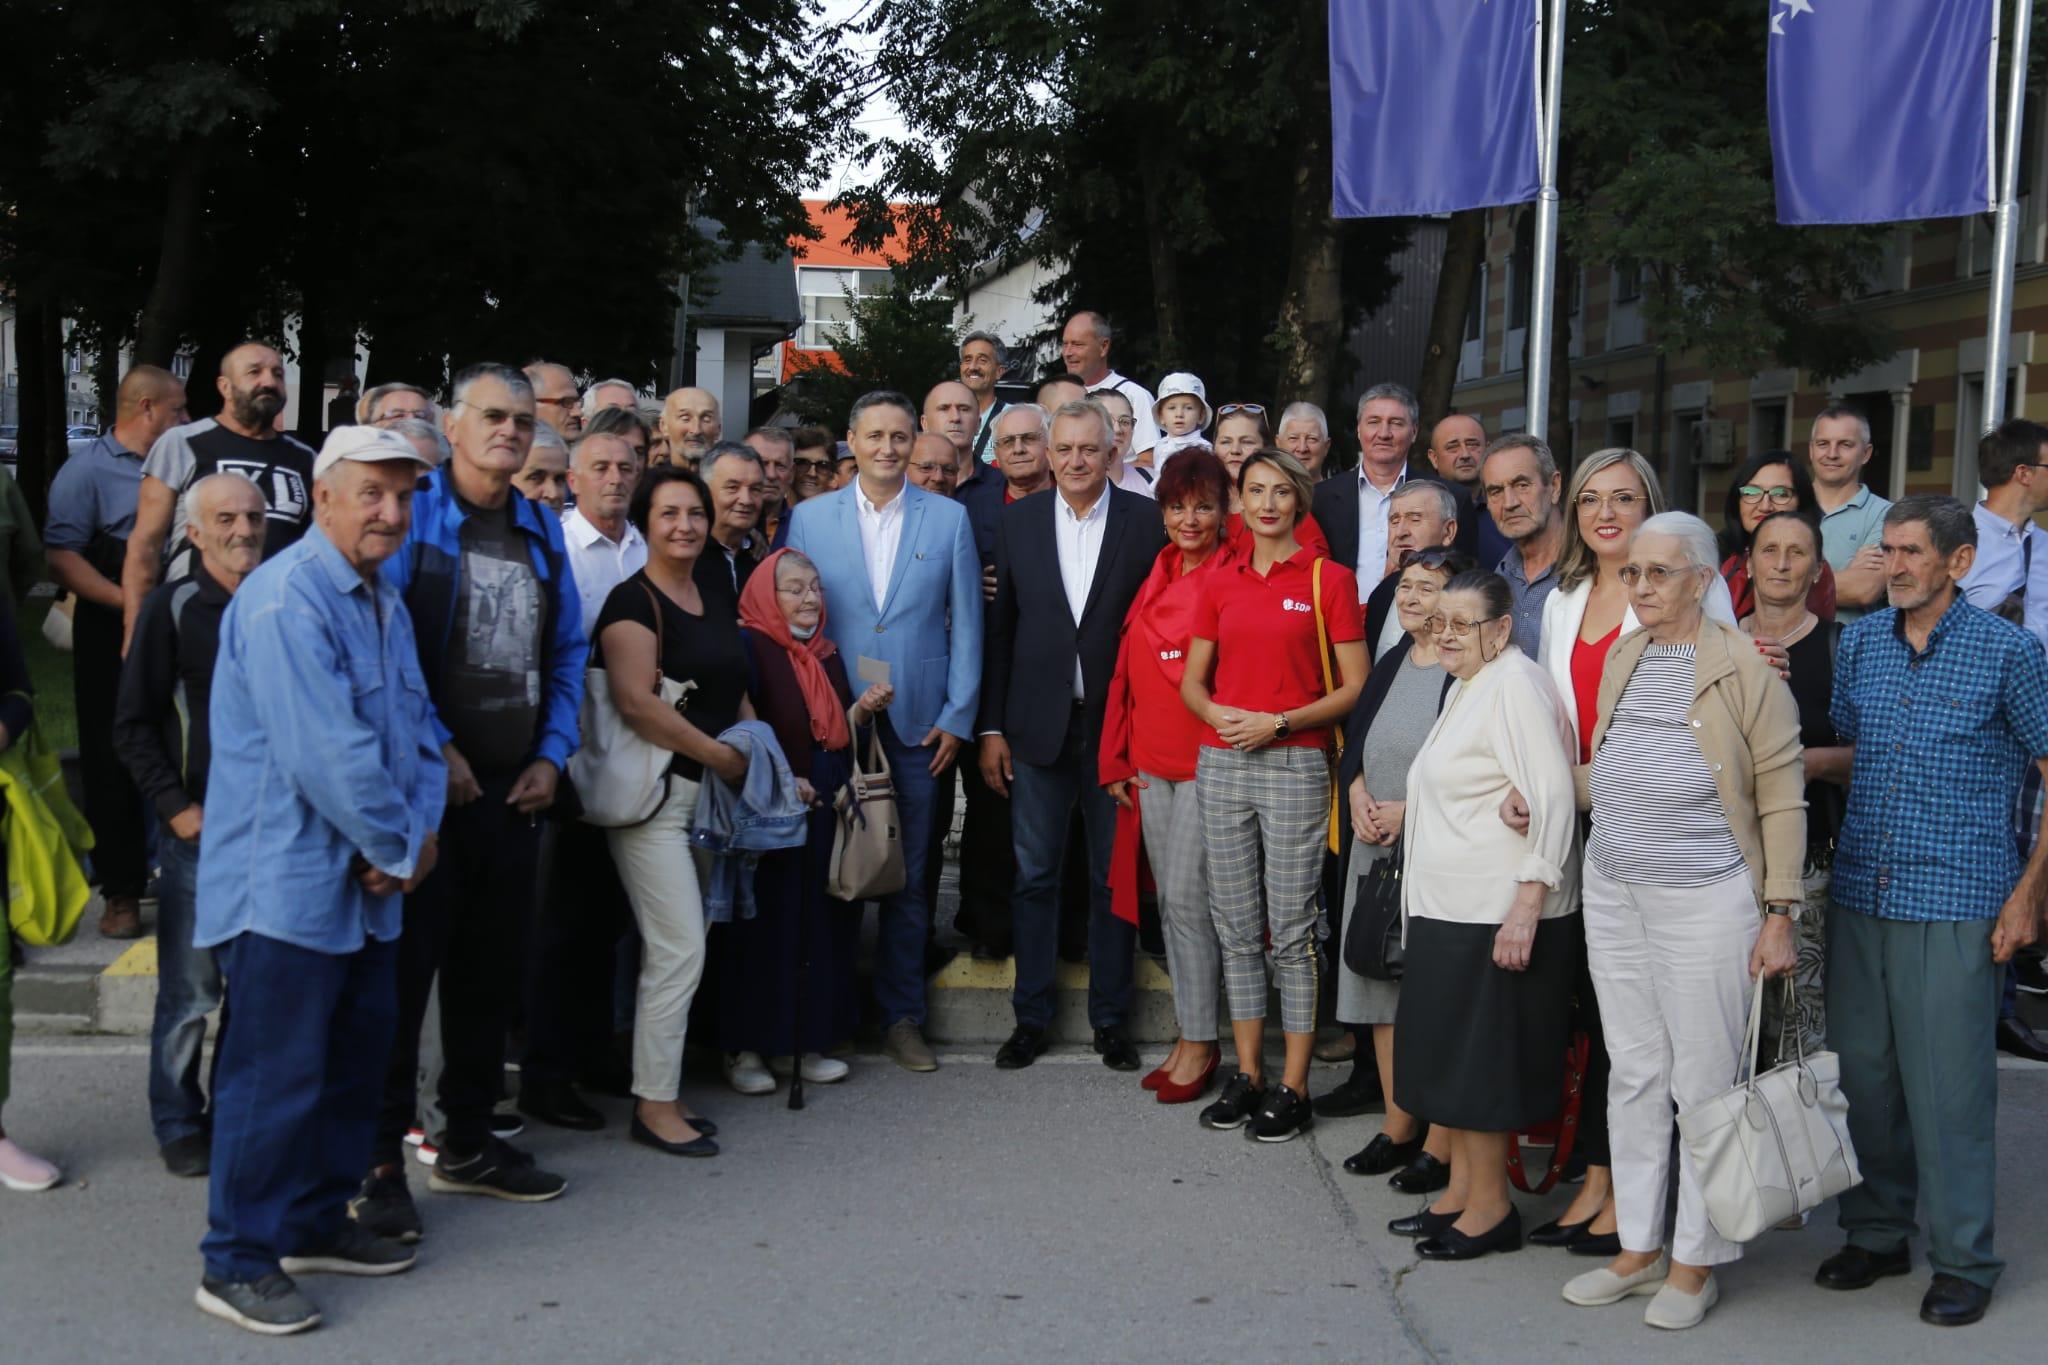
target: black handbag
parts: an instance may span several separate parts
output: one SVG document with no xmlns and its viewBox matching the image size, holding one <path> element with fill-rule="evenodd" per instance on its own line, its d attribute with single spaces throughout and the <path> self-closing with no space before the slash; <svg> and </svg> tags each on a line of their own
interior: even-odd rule
<svg viewBox="0 0 2048 1365">
<path fill-rule="evenodd" d="M 1402 904 L 1402 844 L 1397 841 L 1389 857 L 1378 860 L 1356 879 L 1355 897 L 1343 944 L 1344 965 L 1359 976 L 1386 981 L 1400 981 L 1404 968 Z"/>
</svg>

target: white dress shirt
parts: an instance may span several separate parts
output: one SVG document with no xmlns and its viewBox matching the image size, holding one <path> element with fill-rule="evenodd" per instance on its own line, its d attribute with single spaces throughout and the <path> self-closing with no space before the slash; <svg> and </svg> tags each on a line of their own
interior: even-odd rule
<svg viewBox="0 0 2048 1365">
<path fill-rule="evenodd" d="M 585 635 L 593 635 L 599 614 L 612 589 L 645 566 L 648 556 L 647 545 L 639 529 L 628 520 L 619 541 L 608 537 L 578 509 L 570 509 L 562 518 L 567 554 L 579 596 Z"/>
<path fill-rule="evenodd" d="M 907 500 L 907 482 L 886 505 L 878 507 L 868 499 L 857 476 L 854 485 L 857 521 L 876 608 L 879 613 L 885 601 L 902 535 L 904 506 Z"/>
<path fill-rule="evenodd" d="M 1132 406 L 1134 422 L 1130 452 L 1132 458 L 1153 448 L 1161 435 L 1154 415 L 1154 396 L 1141 384 L 1111 370 L 1097 382 L 1085 386 L 1090 395 L 1113 389 L 1123 394 Z"/>
<path fill-rule="evenodd" d="M 1967 601 L 1987 611 L 1995 610 L 2010 595 L 2023 592 L 2024 626 L 2048 649 L 2048 537 L 2031 521 L 2013 524 L 1980 501 L 1973 510 L 1978 536 L 1975 563 L 1959 585 Z"/>
<path fill-rule="evenodd" d="M 1077 514 L 1062 492 L 1055 491 L 1054 512 L 1056 548 L 1063 587 L 1076 626 L 1080 623 L 1098 566 L 1111 496 L 1109 488 L 1105 484 L 1085 514 Z M 1073 678 L 1073 694 L 1076 700 L 1084 699 L 1083 675 L 1077 650 Z"/>
<path fill-rule="evenodd" d="M 1388 522 L 1389 505 L 1392 495 L 1408 480 L 1405 469 L 1399 472 L 1393 484 L 1383 492 L 1372 483 L 1361 464 L 1358 474 L 1360 517 L 1356 571 L 1359 600 L 1362 604 L 1385 575 L 1390 536 Z"/>
</svg>

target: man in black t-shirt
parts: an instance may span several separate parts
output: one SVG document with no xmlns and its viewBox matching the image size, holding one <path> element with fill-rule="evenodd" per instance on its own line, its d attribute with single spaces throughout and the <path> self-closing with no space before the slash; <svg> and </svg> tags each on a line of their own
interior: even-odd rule
<svg viewBox="0 0 2048 1365">
<path fill-rule="evenodd" d="M 312 521 L 310 489 L 314 451 L 277 430 L 275 420 L 287 401 L 282 354 L 266 344 L 248 340 L 224 355 L 217 384 L 224 406 L 216 417 L 175 427 L 158 438 L 146 457 L 133 530 L 128 540 L 121 583 L 124 602 L 124 640 L 132 630 L 143 600 L 157 583 L 183 577 L 191 549 L 185 535 L 188 490 L 199 479 L 218 472 L 238 473 L 256 485 L 268 504 L 264 551 L 268 557 L 296 542 Z"/>
</svg>

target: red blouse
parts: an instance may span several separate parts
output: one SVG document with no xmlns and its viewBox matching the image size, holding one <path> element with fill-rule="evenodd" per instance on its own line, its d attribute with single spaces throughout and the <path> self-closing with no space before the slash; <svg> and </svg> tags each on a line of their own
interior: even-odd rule
<svg viewBox="0 0 2048 1365">
<path fill-rule="evenodd" d="M 1595 641 L 1575 640 L 1570 659 L 1570 670 L 1578 727 L 1581 764 L 1591 763 L 1591 748 L 1597 717 L 1597 697 L 1605 661 L 1622 631 L 1618 622 L 1612 631 Z"/>
</svg>

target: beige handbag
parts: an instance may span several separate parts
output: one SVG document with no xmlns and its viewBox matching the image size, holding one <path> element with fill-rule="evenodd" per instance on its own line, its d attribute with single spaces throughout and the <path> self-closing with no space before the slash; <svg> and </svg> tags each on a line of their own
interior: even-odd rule
<svg viewBox="0 0 2048 1365">
<path fill-rule="evenodd" d="M 568 773 L 586 823 L 605 828 L 630 828 L 647 823 L 667 800 L 672 752 L 641 737 L 622 717 L 613 699 L 604 668 L 588 668 L 579 716 L 580 742 L 568 760 Z M 643 582 L 655 611 L 656 653 L 655 694 L 680 713 L 695 682 L 678 682 L 664 677 L 661 668 L 664 640 L 661 606 L 652 589 Z"/>
<path fill-rule="evenodd" d="M 903 891 L 907 880 L 899 811 L 890 767 L 876 726 L 870 732 L 867 768 L 861 765 L 857 738 L 854 747 L 854 772 L 833 803 L 837 823 L 826 894 L 838 900 L 860 902 Z"/>
<path fill-rule="evenodd" d="M 1734 1087 L 1678 1117 L 1681 1135 L 1693 1159 L 1710 1221 L 1723 1238 L 1742 1243 L 1862 1181 L 1846 1124 L 1848 1103 L 1840 1091 L 1838 1056 L 1830 1051 L 1807 1053 L 1796 1043 L 1796 1059 L 1756 1075 L 1755 1064 L 1761 1039 L 1765 987 L 1758 980 Z M 1786 1018 L 1792 1014 L 1790 974 L 1785 980 Z"/>
</svg>

